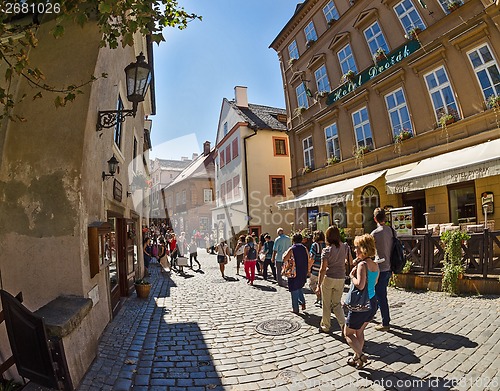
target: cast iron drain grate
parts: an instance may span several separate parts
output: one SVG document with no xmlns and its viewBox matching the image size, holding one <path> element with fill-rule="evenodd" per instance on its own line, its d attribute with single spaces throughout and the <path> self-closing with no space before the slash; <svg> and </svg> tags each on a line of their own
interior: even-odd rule
<svg viewBox="0 0 500 391">
<path fill-rule="evenodd" d="M 300 329 L 301 325 L 297 322 L 289 319 L 273 319 L 271 320 L 267 320 L 260 323 L 255 327 L 256 331 L 261 334 L 275 336 L 284 335 L 292 333 Z"/>
</svg>

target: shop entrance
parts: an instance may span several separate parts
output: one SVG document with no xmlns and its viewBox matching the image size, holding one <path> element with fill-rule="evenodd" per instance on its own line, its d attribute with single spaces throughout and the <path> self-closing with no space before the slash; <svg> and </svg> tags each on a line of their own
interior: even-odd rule
<svg viewBox="0 0 500 391">
<path fill-rule="evenodd" d="M 424 213 L 426 212 L 426 208 L 425 191 L 416 191 L 414 192 L 403 193 L 402 198 L 404 207 L 409 206 L 413 207 L 414 214 L 413 219 L 414 217 L 414 227 L 425 227 L 425 218 Z"/>
</svg>

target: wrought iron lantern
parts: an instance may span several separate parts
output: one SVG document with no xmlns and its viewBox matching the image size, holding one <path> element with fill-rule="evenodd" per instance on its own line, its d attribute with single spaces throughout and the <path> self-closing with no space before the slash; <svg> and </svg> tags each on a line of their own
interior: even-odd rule
<svg viewBox="0 0 500 391">
<path fill-rule="evenodd" d="M 118 169 L 118 166 L 119 162 L 116 158 L 114 154 L 113 155 L 108 161 L 107 160 L 109 174 L 106 174 L 103 170 L 102 175 L 102 179 L 103 181 L 109 177 L 114 177 L 114 176 Z"/>
</svg>

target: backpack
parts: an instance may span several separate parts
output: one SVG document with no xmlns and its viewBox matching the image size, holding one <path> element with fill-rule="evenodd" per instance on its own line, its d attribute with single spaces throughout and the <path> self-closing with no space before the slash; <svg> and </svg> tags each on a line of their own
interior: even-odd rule
<svg viewBox="0 0 500 391">
<path fill-rule="evenodd" d="M 392 247 L 390 257 L 391 271 L 396 274 L 401 273 L 406 262 L 404 252 L 404 248 L 401 241 L 396 237 L 395 230 L 391 227 L 393 234 Z"/>
<path fill-rule="evenodd" d="M 281 271 L 282 276 L 289 278 L 295 278 L 296 276 L 296 266 L 294 257 L 293 252 L 294 251 L 290 250 L 290 256 L 288 260 L 284 260 L 283 263 Z"/>
<path fill-rule="evenodd" d="M 249 249 L 247 255 L 247 259 L 252 260 L 256 260 L 257 258 L 257 251 L 254 246 L 249 246 Z"/>
</svg>

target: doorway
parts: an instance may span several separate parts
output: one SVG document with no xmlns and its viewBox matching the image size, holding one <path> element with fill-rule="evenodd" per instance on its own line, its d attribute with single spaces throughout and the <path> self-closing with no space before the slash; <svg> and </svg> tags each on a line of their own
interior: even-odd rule
<svg viewBox="0 0 500 391">
<path fill-rule="evenodd" d="M 412 206 L 414 213 L 414 227 L 425 227 L 425 218 L 424 213 L 426 212 L 426 208 L 425 191 L 415 191 L 413 192 L 403 193 L 402 198 L 403 202 L 403 206 Z"/>
</svg>

